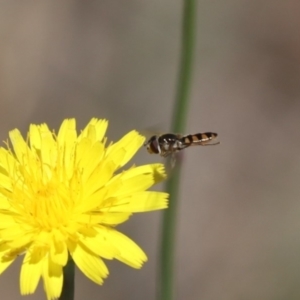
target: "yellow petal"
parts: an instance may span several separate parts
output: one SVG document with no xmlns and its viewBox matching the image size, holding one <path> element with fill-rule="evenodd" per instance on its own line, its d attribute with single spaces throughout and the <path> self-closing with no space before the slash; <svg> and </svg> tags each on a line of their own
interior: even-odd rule
<svg viewBox="0 0 300 300">
<path fill-rule="evenodd" d="M 95 209 L 101 204 L 107 192 L 106 189 L 100 189 L 93 193 L 93 195 L 89 196 L 84 195 L 82 198 L 82 200 L 74 209 L 74 213 L 85 213 Z"/>
<path fill-rule="evenodd" d="M 88 197 L 96 192 L 109 182 L 108 181 L 112 178 L 112 177 L 116 168 L 116 167 L 113 161 L 109 160 L 104 160 L 93 172 L 86 182 L 85 183 L 85 192 L 86 190 L 84 197 Z"/>
<path fill-rule="evenodd" d="M 21 134 L 19 130 L 15 129 L 11 131 L 10 130 L 9 135 L 10 139 L 12 143 L 13 149 L 14 147 L 14 152 L 19 162 L 23 163 L 24 161 L 24 157 L 27 155 L 28 151 L 28 147 Z"/>
<path fill-rule="evenodd" d="M 20 281 L 21 294 L 23 295 L 27 295 L 32 293 L 35 291 L 42 273 L 42 262 L 45 255 L 45 252 L 41 251 L 38 249 L 31 248 L 26 254 L 21 268 Z"/>
<path fill-rule="evenodd" d="M 94 129 L 95 134 L 93 142 L 100 141 L 102 141 L 105 135 L 107 129 L 108 123 L 108 121 L 104 119 L 99 119 L 93 118 L 88 124 L 79 136 L 78 139 L 79 141 L 89 135 L 90 135 L 91 138 L 90 128 L 93 127 Z"/>
<path fill-rule="evenodd" d="M 134 268 L 140 268 L 142 265 L 147 259 L 147 257 L 143 250 L 135 243 L 129 238 L 121 233 L 113 229 L 106 228 L 105 230 L 109 231 L 109 234 L 107 234 L 107 238 L 109 242 L 113 245 L 119 250 L 119 254 L 115 258 L 130 266 Z"/>
<path fill-rule="evenodd" d="M 30 146 L 31 149 L 35 149 L 40 150 L 41 148 L 41 143 L 42 143 L 40 131 L 39 126 L 32 124 L 31 124 L 29 128 Z"/>
<path fill-rule="evenodd" d="M 114 225 L 112 226 L 121 224 L 126 221 L 127 221 L 132 214 L 132 212 L 120 212 L 122 213 L 116 212 L 106 212 L 103 216 L 98 224 L 112 225 Z"/>
<path fill-rule="evenodd" d="M 96 130 L 96 141 L 102 141 L 105 135 L 108 125 L 108 121 L 104 119 L 100 120 L 94 119 L 92 119 L 90 123 L 94 125 Z"/>
<path fill-rule="evenodd" d="M 11 178 L 8 177 L 8 176 L 1 173 L 0 174 L 0 186 L 5 189 L 9 191 L 13 190 L 12 189 L 12 183 Z M 4 191 L 3 191 L 4 193 L 3 194 L 6 192 Z"/>
<path fill-rule="evenodd" d="M 65 120 L 64 120 L 60 127 L 57 137 L 57 141 L 60 146 L 64 146 L 65 142 L 65 141 L 70 139 L 74 140 L 77 138 L 76 127 L 76 123 L 75 119 L 67 119 Z M 74 136 L 74 129 L 76 134 L 75 135 L 75 139 Z"/>
<path fill-rule="evenodd" d="M 125 165 L 133 156 L 139 149 L 143 144 L 146 138 L 138 134 L 138 132 L 133 130 L 127 134 L 120 140 L 114 144 L 108 147 L 106 154 L 108 156 L 113 160 L 118 167 L 121 167 Z"/>
<path fill-rule="evenodd" d="M 59 265 L 64 266 L 66 265 L 68 258 L 68 253 L 66 244 L 64 240 L 62 240 L 62 236 L 60 232 L 57 230 L 56 229 L 53 233 L 53 238 L 51 242 L 50 255 L 51 261 Z"/>
<path fill-rule="evenodd" d="M 82 236 L 81 241 L 90 251 L 94 253 L 94 254 L 106 259 L 112 259 L 118 255 L 119 255 L 119 250 L 114 246 L 113 246 L 107 238 L 107 234 L 103 235 L 101 231 L 94 236 L 91 237 L 87 236 Z"/>
<path fill-rule="evenodd" d="M 167 193 L 159 192 L 145 191 L 134 193 L 123 198 L 119 196 L 114 203 L 114 205 L 109 208 L 105 209 L 110 212 L 143 212 L 161 209 L 167 208 L 168 200 L 167 200 L 169 195 Z"/>
<path fill-rule="evenodd" d="M 57 145 L 52 133 L 47 126 L 47 125 L 44 124 L 40 126 L 39 130 L 41 142 L 40 143 L 41 158 L 43 162 L 44 165 L 48 166 L 48 169 L 51 170 L 49 167 L 51 166 L 53 168 L 55 167 L 57 159 Z"/>
<path fill-rule="evenodd" d="M 83 156 L 80 161 L 80 164 L 78 165 L 82 170 L 82 180 L 84 184 L 90 176 L 94 173 L 96 168 L 98 167 L 102 160 L 104 153 L 104 147 L 102 143 L 98 142 L 97 142 L 93 144 L 93 146 L 88 149 L 88 155 Z M 98 177 L 99 179 L 99 175 L 98 173 Z"/>
<path fill-rule="evenodd" d="M 108 273 L 109 273 L 107 268 L 102 259 L 95 255 L 80 243 L 79 242 L 76 246 L 72 245 L 69 244 L 69 250 L 76 264 L 81 271 L 89 278 L 93 281 L 98 284 L 102 284 L 103 283 L 103 279 L 107 277 Z"/>
<path fill-rule="evenodd" d="M 0 210 L 1 216 L 0 229 L 4 229 L 12 226 L 15 224 L 15 217 L 13 215 L 5 214 L 5 212 L 1 211 L 1 208 Z M 0 200 L 1 205 L 0 206 L 2 209 L 2 204 Z"/>
<path fill-rule="evenodd" d="M 70 179 L 73 174 L 74 167 L 75 151 L 75 145 L 77 137 L 76 126 L 76 124 L 75 119 L 68 119 L 63 122 L 61 126 L 57 137 L 57 141 L 59 146 L 60 152 L 60 163 L 64 168 L 65 176 L 66 174 L 66 179 Z"/>
<path fill-rule="evenodd" d="M 63 271 L 61 266 L 56 264 L 48 257 L 48 259 L 44 259 L 43 261 L 42 268 L 42 273 L 44 284 L 44 288 L 46 292 L 47 298 L 48 300 L 57 299 L 61 294 L 63 282 Z"/>
<path fill-rule="evenodd" d="M 134 193 L 146 190 L 152 186 L 155 182 L 153 176 L 153 174 L 140 174 L 133 177 L 128 178 L 124 178 L 122 173 L 122 175 L 117 179 L 119 180 L 115 180 L 111 183 L 108 183 L 106 187 L 107 191 L 106 197 L 109 198 L 120 197 Z"/>
<path fill-rule="evenodd" d="M 18 164 L 18 163 L 11 153 L 7 150 L 3 148 L 0 148 L 0 173 L 2 173 L 4 175 L 13 175 L 13 171 Z"/>
<path fill-rule="evenodd" d="M 137 176 L 141 174 L 152 175 L 155 182 L 156 183 L 166 179 L 166 177 L 165 168 L 163 164 L 147 164 L 149 165 L 144 165 L 137 167 L 132 168 L 122 173 L 123 179 L 128 179 Z"/>
<path fill-rule="evenodd" d="M 1 250 L 0 255 L 0 274 L 2 274 L 14 261 L 16 257 L 17 256 L 7 256 L 7 252 L 9 251 L 4 251 L 2 252 Z"/>
</svg>

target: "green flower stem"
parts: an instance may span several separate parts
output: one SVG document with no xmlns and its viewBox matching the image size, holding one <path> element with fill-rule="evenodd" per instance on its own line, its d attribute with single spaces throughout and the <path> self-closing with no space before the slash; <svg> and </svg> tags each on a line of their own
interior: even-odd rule
<svg viewBox="0 0 300 300">
<path fill-rule="evenodd" d="M 67 264 L 63 269 L 63 273 L 64 277 L 62 294 L 61 295 L 59 299 L 60 300 L 73 300 L 74 298 L 74 290 L 75 270 L 75 265 L 73 259 L 69 259 L 68 263 Z"/>
<path fill-rule="evenodd" d="M 183 133 L 184 131 L 187 117 L 188 103 L 190 92 L 193 62 L 193 55 L 195 40 L 196 5 L 196 0 L 184 0 L 183 21 L 182 35 L 181 54 L 180 68 L 177 89 L 176 101 L 174 109 L 174 113 L 172 123 L 172 132 L 179 133 Z M 162 233 L 160 265 L 160 278 L 159 283 L 160 287 L 158 300 L 172 300 L 174 291 L 174 263 L 176 220 L 181 169 L 180 163 L 177 162 L 177 165 L 172 176 L 168 181 L 166 185 L 166 189 L 170 196 L 169 208 L 164 211 Z"/>
</svg>

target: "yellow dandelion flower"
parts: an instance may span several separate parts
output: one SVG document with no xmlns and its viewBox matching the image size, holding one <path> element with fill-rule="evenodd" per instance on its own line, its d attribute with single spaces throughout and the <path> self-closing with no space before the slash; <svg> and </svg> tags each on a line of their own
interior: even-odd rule
<svg viewBox="0 0 300 300">
<path fill-rule="evenodd" d="M 143 212 L 166 208 L 168 195 L 162 192 L 146 191 L 154 184 L 165 177 L 163 165 L 159 164 L 145 165 L 121 171 L 116 174 L 117 170 L 125 165 L 143 144 L 144 138 L 135 131 L 130 132 L 117 142 L 106 147 L 105 133 L 108 125 L 106 120 L 92 119 L 81 133 L 77 136 L 75 119 L 68 119 L 63 122 L 57 135 L 50 131 L 46 124 L 29 126 L 28 141 L 24 140 L 17 128 L 9 133 L 12 149 L 0 148 L 0 274 L 20 255 L 25 254 L 21 269 L 20 279 L 21 295 L 30 294 L 35 291 L 39 281 L 42 276 L 47 299 L 54 299 L 60 296 L 63 282 L 63 268 L 71 257 L 79 269 L 94 282 L 100 285 L 109 273 L 103 259 L 117 259 L 134 268 L 139 268 L 148 259 L 142 249 L 126 236 L 116 230 L 115 226 L 125 221 L 135 212 Z"/>
</svg>

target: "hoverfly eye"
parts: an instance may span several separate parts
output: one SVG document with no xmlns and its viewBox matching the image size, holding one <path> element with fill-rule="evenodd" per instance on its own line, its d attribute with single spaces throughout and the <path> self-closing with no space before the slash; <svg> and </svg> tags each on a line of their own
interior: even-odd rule
<svg viewBox="0 0 300 300">
<path fill-rule="evenodd" d="M 159 153 L 159 149 L 158 151 L 159 146 L 158 143 L 157 138 L 156 136 L 152 136 L 145 145 L 147 149 L 147 151 L 151 154 L 155 153 L 155 154 Z"/>
</svg>

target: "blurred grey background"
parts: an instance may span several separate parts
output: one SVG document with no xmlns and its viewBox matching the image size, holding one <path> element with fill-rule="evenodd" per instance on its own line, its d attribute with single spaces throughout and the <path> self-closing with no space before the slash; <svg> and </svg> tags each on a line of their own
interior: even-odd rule
<svg viewBox="0 0 300 300">
<path fill-rule="evenodd" d="M 197 43 L 192 92 L 186 133 L 214 131 L 219 133 L 221 145 L 214 147 L 196 147 L 185 151 L 182 179 L 176 255 L 176 300 L 205 300 L 300 299 L 300 101 L 300 33 L 300 1 L 216 0 L 198 0 Z M 77 117 L 79 130 L 93 117 L 110 119 L 109 138 L 115 141 L 131 129 L 144 130 L 157 126 L 161 132 L 168 132 L 172 114 L 178 69 L 182 1 L 105 0 L 101 1 L 10 1 L 0 2 L 0 140 L 6 140 L 9 130 L 19 127 L 25 135 L 30 123 L 47 122 L 51 128 L 57 129 L 64 118 Z M 149 260 L 140 271 L 134 270 L 116 261 L 107 261 L 111 273 L 102 287 L 92 283 L 78 271 L 76 275 L 76 300 L 85 299 L 93 294 L 93 299 L 136 300 L 155 300 L 161 212 L 154 212 L 136 216 L 119 229 L 135 240 L 148 254 Z M 19 284 L 20 259 L 0 276 L 1 299 L 20 299 Z M 137 164 L 161 161 L 159 157 L 149 156 L 143 148 L 134 160 Z M 45 299 L 41 285 L 37 292 L 25 299 Z"/>
</svg>

